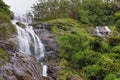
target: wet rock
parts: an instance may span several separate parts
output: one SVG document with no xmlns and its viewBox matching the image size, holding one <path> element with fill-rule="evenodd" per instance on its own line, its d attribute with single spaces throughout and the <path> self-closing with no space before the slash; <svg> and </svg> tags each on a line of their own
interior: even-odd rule
<svg viewBox="0 0 120 80">
<path fill-rule="evenodd" d="M 42 75 L 41 71 L 42 73 L 42 67 L 39 61 L 38 61 L 33 57 L 30 55 L 25 54 L 21 53 L 17 53 L 16 57 L 12 57 L 11 60 L 11 62 L 13 66 L 13 71 L 15 75 L 18 80 L 38 80 Z"/>
<path fill-rule="evenodd" d="M 58 68 L 54 65 L 56 65 L 56 60 L 58 60 L 59 59 L 57 53 L 56 55 L 58 47 L 57 41 L 56 43 L 54 36 L 55 38 L 55 33 L 54 35 L 51 31 L 51 26 L 46 25 L 48 24 L 45 25 L 41 24 L 39 25 L 35 27 L 33 27 L 36 29 L 34 29 L 36 33 L 39 37 L 40 38 L 42 43 L 44 44 L 45 50 L 45 57 L 43 61 L 45 61 L 47 63 L 48 67 L 48 71 L 47 72 L 49 77 L 50 75 L 51 79 L 49 80 L 59 80 L 58 77 L 59 75 L 57 73 Z M 48 80 L 46 78 L 42 80 Z M 52 60 L 52 64 L 51 61 L 50 60 Z M 54 58 L 54 63 L 53 61 Z M 39 28 L 35 28 L 37 27 Z"/>
<path fill-rule="evenodd" d="M 48 76 L 49 76 L 54 80 L 59 80 L 58 76 L 59 78 L 59 76 L 57 72 L 58 70 L 62 70 L 58 67 L 56 67 L 58 66 L 54 64 L 56 63 L 52 64 L 49 64 L 48 67 L 48 72 L 47 70 Z"/>
<path fill-rule="evenodd" d="M 39 80 L 42 76 L 42 67 L 39 61 L 37 60 L 33 57 L 32 56 L 32 55 L 25 54 L 18 52 L 20 53 L 15 54 L 17 53 L 14 53 L 14 56 L 10 56 L 10 63 L 7 64 L 1 67 L 0 68 L 0 78 L 2 78 L 2 80 Z"/>
<path fill-rule="evenodd" d="M 11 10 L 10 14 L 10 18 L 13 19 L 14 19 L 14 14 Z"/>
<path fill-rule="evenodd" d="M 58 45 L 55 40 L 54 38 L 54 34 L 49 31 L 46 29 L 40 29 L 39 33 L 38 34 L 41 40 L 45 47 L 45 52 L 48 53 L 48 54 L 52 52 L 52 53 L 56 53 L 58 46 Z"/>
<path fill-rule="evenodd" d="M 16 24 L 22 28 L 26 28 L 25 24 L 24 24 L 20 22 L 16 22 Z"/>
</svg>

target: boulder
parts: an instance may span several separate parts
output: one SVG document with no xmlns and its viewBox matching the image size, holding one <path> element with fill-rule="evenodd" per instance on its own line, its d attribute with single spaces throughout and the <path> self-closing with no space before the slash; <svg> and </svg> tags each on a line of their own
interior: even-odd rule
<svg viewBox="0 0 120 80">
<path fill-rule="evenodd" d="M 39 61 L 38 61 L 31 55 L 21 53 L 17 53 L 16 56 L 16 57 L 11 58 L 11 62 L 13 66 L 13 71 L 15 75 L 18 80 L 38 80 L 42 75 L 42 67 Z"/>
<path fill-rule="evenodd" d="M 20 22 L 16 22 L 16 24 L 22 28 L 26 28 L 25 24 L 24 24 Z"/>
</svg>

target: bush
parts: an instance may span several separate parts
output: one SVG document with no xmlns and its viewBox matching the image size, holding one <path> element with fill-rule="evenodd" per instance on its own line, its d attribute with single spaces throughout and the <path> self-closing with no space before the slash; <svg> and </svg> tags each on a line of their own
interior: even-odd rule
<svg viewBox="0 0 120 80">
<path fill-rule="evenodd" d="M 116 75 L 114 74 L 110 74 L 106 76 L 104 80 L 117 80 L 116 77 Z"/>
<path fill-rule="evenodd" d="M 98 60 L 97 64 L 103 68 L 105 71 L 106 69 L 106 74 L 112 73 L 116 73 L 116 72 L 120 71 L 120 67 L 119 69 L 120 65 L 119 61 L 116 60 L 110 57 L 106 54 L 104 54 L 104 56 L 103 54 L 99 60 Z"/>
<path fill-rule="evenodd" d="M 108 38 L 109 44 L 112 48 L 113 47 L 119 45 L 120 45 L 120 35 L 118 34 L 111 36 Z"/>
<path fill-rule="evenodd" d="M 119 45 L 114 47 L 110 50 L 114 53 L 119 53 L 120 55 L 120 46 Z"/>
<path fill-rule="evenodd" d="M 7 15 L 11 15 L 10 14 L 9 6 L 4 3 L 3 0 L 0 0 L 0 12 L 1 12 Z"/>
<path fill-rule="evenodd" d="M 106 73 L 105 74 L 105 70 L 101 69 L 103 68 L 97 65 L 90 65 L 86 67 L 83 67 L 82 72 L 81 71 L 82 76 L 83 76 L 87 78 L 87 80 L 103 80 Z"/>
<path fill-rule="evenodd" d="M 105 41 L 104 43 L 103 40 L 100 36 L 99 38 L 97 38 L 93 41 L 90 42 L 90 48 L 95 51 L 98 52 L 104 53 L 109 51 L 109 47 L 107 43 L 106 45 Z"/>
<path fill-rule="evenodd" d="M 73 63 L 75 68 L 76 67 L 79 69 L 83 69 L 81 68 L 86 66 L 95 64 L 99 58 L 100 54 L 90 50 L 86 50 L 84 51 L 80 51 L 80 52 L 73 55 L 72 58 L 72 65 Z"/>
</svg>

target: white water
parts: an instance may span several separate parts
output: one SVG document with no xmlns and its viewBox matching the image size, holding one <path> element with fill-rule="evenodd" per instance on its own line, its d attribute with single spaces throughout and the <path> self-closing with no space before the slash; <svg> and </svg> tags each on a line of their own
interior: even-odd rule
<svg viewBox="0 0 120 80">
<path fill-rule="evenodd" d="M 48 66 L 42 63 L 43 71 L 43 76 L 47 77 L 47 70 Z"/>
<path fill-rule="evenodd" d="M 31 54 L 35 56 L 37 60 L 38 58 L 38 60 L 43 57 L 44 57 L 44 46 L 41 42 L 39 38 L 35 33 L 32 26 L 28 26 L 28 25 L 31 21 L 30 18 L 29 18 L 24 15 L 20 15 L 16 13 L 14 13 L 14 20 L 12 21 L 13 23 L 16 27 L 18 34 L 17 38 L 19 46 L 19 51 L 25 54 Z M 47 65 L 43 65 L 42 63 L 43 71 L 43 76 L 47 76 Z M 17 25 L 16 22 L 19 22 L 25 25 L 25 26 L 23 29 L 22 27 Z"/>
<path fill-rule="evenodd" d="M 39 58 L 44 57 L 44 47 L 39 38 L 35 33 L 33 30 L 32 26 L 28 26 L 28 25 L 30 21 L 28 18 L 23 15 L 24 16 L 19 15 L 15 13 L 13 22 L 16 26 L 16 27 L 18 34 L 17 38 L 19 43 L 19 51 L 26 54 L 33 54 L 37 59 L 41 59 Z M 16 22 L 19 22 L 25 25 L 25 28 L 21 28 L 20 26 L 16 25 Z"/>
</svg>

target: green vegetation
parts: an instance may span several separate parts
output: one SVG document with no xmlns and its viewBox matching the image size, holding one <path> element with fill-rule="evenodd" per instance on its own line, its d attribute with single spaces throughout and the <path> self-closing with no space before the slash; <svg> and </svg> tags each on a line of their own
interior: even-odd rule
<svg viewBox="0 0 120 80">
<path fill-rule="evenodd" d="M 14 74 L 13 73 L 12 70 L 7 70 L 7 74 L 10 76 Z"/>
<path fill-rule="evenodd" d="M 0 66 L 4 65 L 7 61 L 8 63 L 8 55 L 5 51 L 0 48 Z"/>
<path fill-rule="evenodd" d="M 0 1 L 0 40 L 5 40 L 9 38 L 9 36 L 10 38 L 12 34 L 16 33 L 16 30 L 13 24 L 12 25 L 9 15 L 10 17 L 10 11 L 8 6 L 1 0 Z"/>
<path fill-rule="evenodd" d="M 61 74 L 60 75 L 60 80 L 65 80 L 69 77 L 80 76 L 84 78 L 86 80 L 120 80 L 120 74 L 119 76 L 120 68 L 120 19 L 119 21 L 120 15 L 120 1 L 118 0 L 111 0 L 113 1 L 107 0 L 57 0 L 49 0 L 47 1 L 43 0 L 39 0 L 37 4 L 33 5 L 33 12 L 35 16 L 34 20 L 39 21 L 49 21 L 47 22 L 53 25 L 51 28 L 52 32 L 56 34 L 55 36 L 57 36 L 55 38 L 59 45 L 58 54 L 60 58 L 59 66 L 63 69 L 57 73 Z M 93 30 L 95 26 L 105 26 L 105 25 L 109 26 L 112 31 L 112 33 L 108 38 L 107 36 L 106 40 L 102 37 L 92 37 L 88 32 Z"/>
<path fill-rule="evenodd" d="M 10 14 L 9 6 L 4 3 L 3 0 L 0 0 L 0 12 L 1 12 L 9 16 Z"/>
<path fill-rule="evenodd" d="M 0 12 L 0 39 L 5 40 L 10 37 L 11 37 L 12 34 L 16 33 L 16 31 L 15 26 L 11 23 L 10 18 L 3 13 Z"/>
<path fill-rule="evenodd" d="M 0 79 L 1 80 L 2 80 L 1 76 Z"/>
<path fill-rule="evenodd" d="M 10 12 L 9 7 L 2 1 L 4 0 L 0 0 L 0 41 L 2 42 L 6 42 L 7 44 L 7 45 L 4 43 L 0 43 L 0 66 L 2 66 L 6 64 L 6 62 L 10 61 L 8 60 L 8 56 L 7 52 L 10 48 L 11 50 L 14 44 L 13 43 L 9 41 L 8 43 L 8 39 L 11 37 L 12 37 L 13 34 L 16 34 L 16 30 L 14 25 L 12 24 L 9 15 L 10 17 Z"/>
<path fill-rule="evenodd" d="M 81 76 L 85 79 L 90 80 L 106 80 L 113 77 L 113 78 L 115 77 L 116 80 L 120 78 L 118 73 L 120 72 L 120 68 L 119 70 L 120 64 L 119 60 L 120 54 L 119 56 L 120 50 L 119 38 L 119 34 L 118 32 L 117 35 L 118 36 L 109 36 L 106 42 L 104 41 L 102 37 L 91 37 L 89 33 L 85 29 L 89 30 L 92 28 L 89 26 L 84 26 L 79 24 L 76 20 L 70 19 L 58 19 L 49 21 L 48 22 L 53 25 L 52 28 L 52 32 L 56 34 L 56 39 L 59 44 L 59 48 L 58 51 L 60 59 L 59 66 L 64 70 L 59 71 L 60 76 L 60 80 L 64 80 L 68 77 L 71 76 L 73 77 L 77 75 Z M 113 34 L 117 34 L 116 33 L 113 33 Z M 114 76 L 112 76 L 113 74 Z"/>
</svg>

